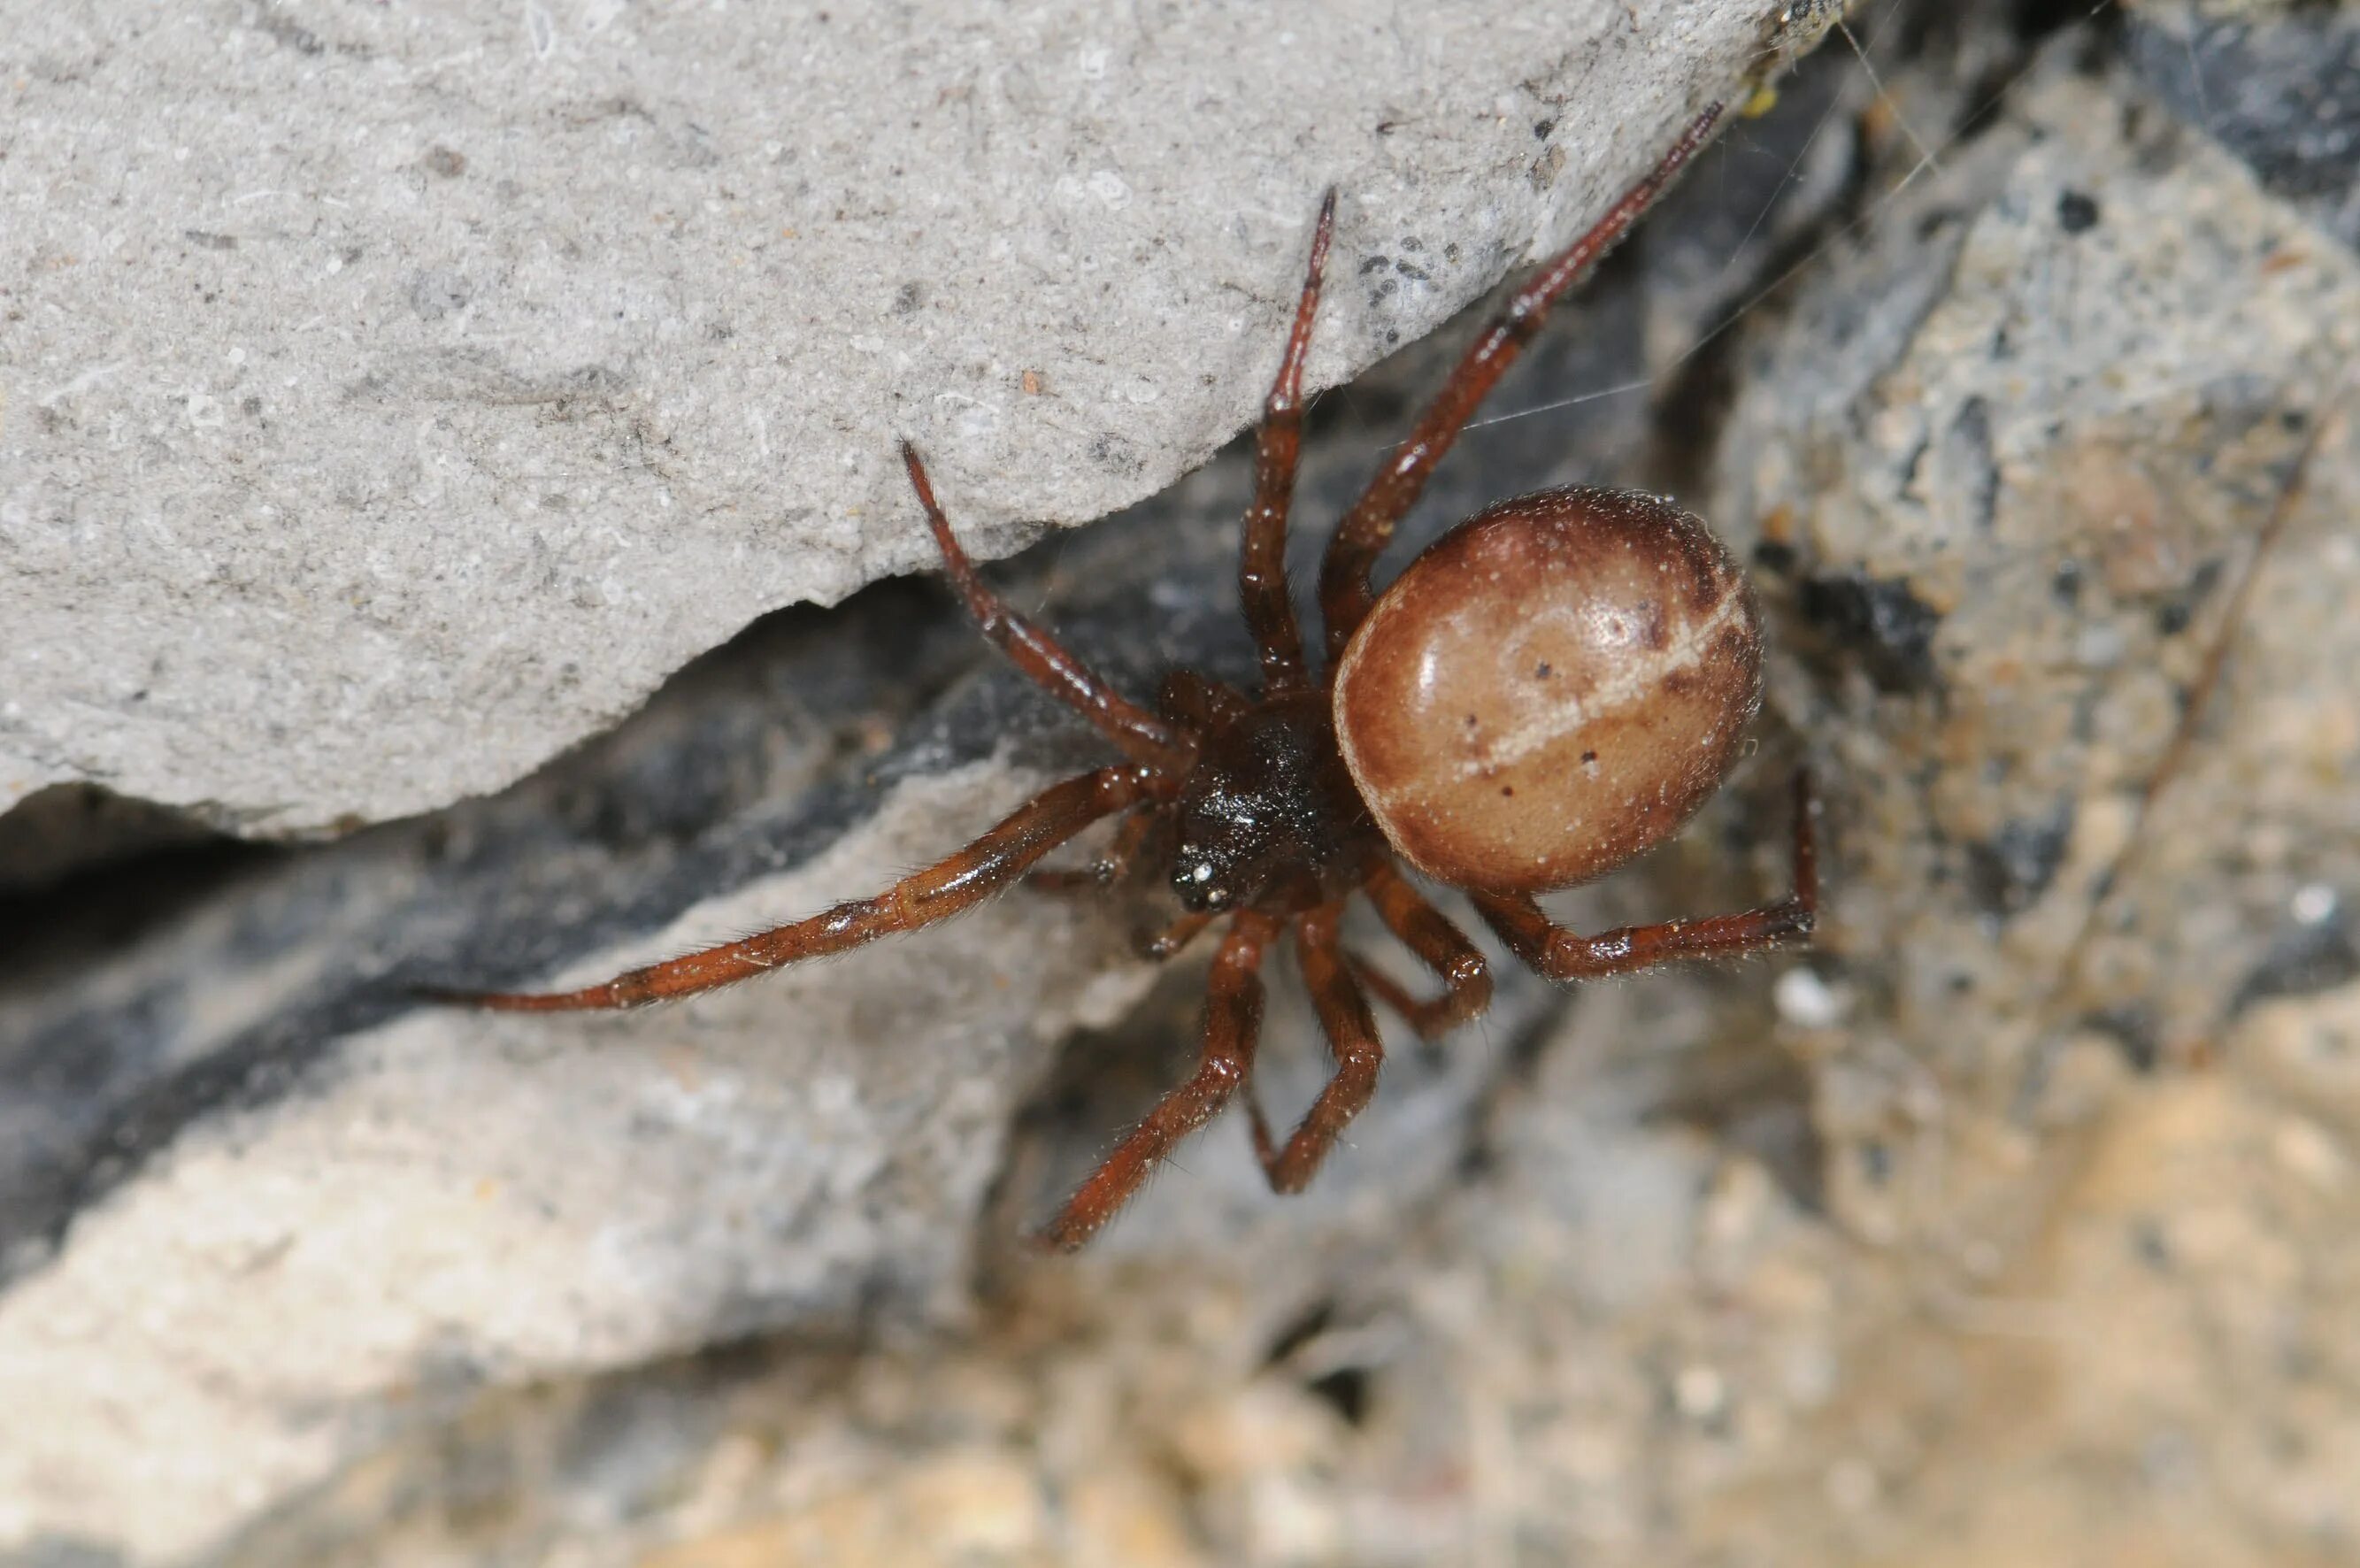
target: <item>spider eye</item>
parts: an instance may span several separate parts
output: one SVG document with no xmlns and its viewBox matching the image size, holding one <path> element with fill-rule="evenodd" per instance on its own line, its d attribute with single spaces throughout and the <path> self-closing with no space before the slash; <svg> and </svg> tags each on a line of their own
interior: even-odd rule
<svg viewBox="0 0 2360 1568">
<path fill-rule="evenodd" d="M 1184 853 L 1174 866 L 1171 880 L 1174 890 L 1185 906 L 1192 909 L 1204 910 L 1223 908 L 1231 901 L 1234 891 L 1220 874 L 1214 856 Z"/>
</svg>

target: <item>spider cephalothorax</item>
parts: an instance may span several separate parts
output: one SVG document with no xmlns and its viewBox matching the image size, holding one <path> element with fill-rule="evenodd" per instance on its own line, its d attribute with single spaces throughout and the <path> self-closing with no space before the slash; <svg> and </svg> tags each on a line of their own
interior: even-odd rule
<svg viewBox="0 0 2360 1568">
<path fill-rule="evenodd" d="M 1335 192 L 1321 206 L 1293 329 L 1265 408 L 1239 576 L 1242 610 L 1261 654 L 1261 690 L 1251 695 L 1187 670 L 1168 677 L 1155 712 L 1133 704 L 989 590 L 956 540 L 913 449 L 902 456 L 951 580 L 982 630 L 1024 673 L 1087 717 L 1127 759 L 1053 786 L 967 847 L 880 894 L 771 931 L 561 994 L 436 992 L 445 1000 L 516 1011 L 619 1008 L 703 991 L 947 918 L 1027 877 L 1060 885 L 1112 881 L 1135 867 L 1161 868 L 1185 911 L 1148 950 L 1167 956 L 1216 921 L 1226 923 L 1210 972 L 1202 1059 L 1073 1195 L 1043 1234 L 1053 1246 L 1078 1247 L 1105 1224 L 1171 1149 L 1250 1084 L 1262 1005 L 1261 966 L 1271 945 L 1289 932 L 1338 1069 L 1283 1145 L 1247 1094 L 1254 1148 L 1273 1188 L 1299 1191 L 1372 1093 L 1382 1057 L 1371 996 L 1432 1038 L 1482 1012 L 1491 988 L 1483 957 L 1393 864 L 1460 888 L 1514 954 L 1549 978 L 1566 981 L 1760 949 L 1811 931 L 1818 888 L 1808 788 L 1797 779 L 1794 896 L 1763 909 L 1582 935 L 1551 922 L 1533 896 L 1601 876 L 1671 833 L 1718 788 L 1761 701 L 1759 626 L 1747 583 L 1701 522 L 1655 495 L 1582 488 L 1546 491 L 1495 505 L 1448 532 L 1379 597 L 1369 572 L 1439 460 L 1554 303 L 1633 222 L 1711 133 L 1717 108 L 1693 122 L 1654 171 L 1524 286 L 1485 330 L 1330 539 L 1318 584 L 1327 658 L 1314 673 L 1284 575 L 1284 541 L 1301 429 L 1301 380 L 1333 226 Z M 1387 928 L 1441 980 L 1440 995 L 1420 999 L 1343 952 L 1339 920 L 1351 897 L 1366 896 Z M 1109 852 L 1087 872 L 1033 872 L 1041 858 L 1103 818 L 1123 816 Z"/>
<path fill-rule="evenodd" d="M 1170 883 L 1187 909 L 1216 911 L 1248 904 L 1302 908 L 1339 895 L 1364 879 L 1366 866 L 1384 850 L 1382 838 L 1343 762 L 1325 703 L 1306 693 L 1207 715 L 1196 762 L 1174 809 L 1177 836 Z"/>
</svg>

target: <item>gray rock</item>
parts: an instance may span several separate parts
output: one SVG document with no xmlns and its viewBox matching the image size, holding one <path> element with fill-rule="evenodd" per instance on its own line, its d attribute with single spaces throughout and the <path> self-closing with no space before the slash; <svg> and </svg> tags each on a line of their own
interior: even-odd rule
<svg viewBox="0 0 2360 1568">
<path fill-rule="evenodd" d="M 2243 159 L 2267 190 L 2336 236 L 2348 248 L 2360 248 L 2360 20 L 2349 7 L 2248 6 L 2238 16 L 2182 1 L 2139 7 L 2130 20 L 2124 56 L 2132 69 L 2171 109 Z"/>
<path fill-rule="evenodd" d="M 1326 386 L 1428 330 L 1522 259 L 1583 223 L 1701 103 L 1783 59 L 1786 9 L 1716 0 L 1653 24 L 1609 0 L 1571 7 L 1508 0 L 1416 18 L 1367 0 L 1290 10 L 1153 8 L 1116 21 L 1085 3 L 978 18 L 956 6 L 650 11 L 595 0 L 496 13 L 257 4 L 158 16 L 37 9 L 8 29 L 10 217 L 0 240 L 0 807 L 47 786 L 88 780 L 244 833 L 290 834 L 413 813 L 504 785 L 632 710 L 669 672 L 781 604 L 828 602 L 928 558 L 892 450 L 907 435 L 931 454 L 945 500 L 983 554 L 1142 498 L 1202 462 L 1251 418 L 1270 371 L 1319 189 L 1342 187 L 1344 251 L 1387 270 L 1336 290 L 1311 369 Z"/>
<path fill-rule="evenodd" d="M 2197 1062 L 2256 1000 L 2349 978 L 2346 916 L 2360 883 L 2348 785 L 2360 762 L 2346 681 L 2360 650 L 2349 608 L 2360 589 L 2350 520 L 2360 474 L 2360 259 L 2200 129 L 2172 117 L 2131 71 L 2053 53 L 1994 124 L 1951 154 L 1942 178 L 1896 196 L 1873 244 L 1823 269 L 1743 373 L 1713 513 L 1765 563 L 1789 617 L 1772 682 L 1779 707 L 1815 738 L 1842 790 L 1840 869 L 1820 945 L 1855 987 L 1885 999 L 1876 1050 L 1830 1062 L 1819 1117 L 1847 1219 L 1880 1238 L 1988 1225 L 1995 1256 L 2035 1214 L 2011 1194 L 1971 1223 L 1939 1171 L 1961 1127 L 1984 1118 L 1994 1138 L 2088 1110 L 2081 1055 L 2114 1053 L 2136 1071 Z"/>
</svg>

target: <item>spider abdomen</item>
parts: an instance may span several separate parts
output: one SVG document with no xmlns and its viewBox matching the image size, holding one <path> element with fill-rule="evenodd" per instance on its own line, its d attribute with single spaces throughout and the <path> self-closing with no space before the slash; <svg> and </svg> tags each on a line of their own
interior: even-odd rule
<svg viewBox="0 0 2360 1568">
<path fill-rule="evenodd" d="M 1747 582 L 1703 522 L 1658 497 L 1633 492 L 1573 487 L 1540 492 L 1495 505 L 1448 532 L 1406 569 L 1359 626 L 1337 669 L 1332 709 L 1340 751 L 1371 814 L 1398 854 L 1436 879 L 1491 892 L 1539 892 L 1600 877 L 1672 833 L 1718 788 L 1761 701 L 1761 652 L 1757 615 Z"/>
</svg>

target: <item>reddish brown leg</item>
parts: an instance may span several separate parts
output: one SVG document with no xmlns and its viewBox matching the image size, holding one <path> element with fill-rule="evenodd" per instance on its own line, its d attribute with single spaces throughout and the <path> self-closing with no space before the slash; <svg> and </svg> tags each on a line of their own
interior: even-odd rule
<svg viewBox="0 0 2360 1568">
<path fill-rule="evenodd" d="M 1808 774 L 1798 773 L 1795 782 L 1794 896 L 1780 904 L 1738 913 L 1621 929 L 1589 937 L 1556 925 L 1526 896 L 1472 895 L 1477 908 L 1522 960 L 1550 980 L 1569 981 L 1638 971 L 1669 961 L 1740 955 L 1810 935 L 1815 923 L 1819 892 L 1811 791 Z"/>
<path fill-rule="evenodd" d="M 1714 104 L 1697 117 L 1652 171 L 1621 198 L 1590 230 L 1543 267 L 1487 326 L 1453 371 L 1410 435 L 1376 475 L 1338 526 L 1323 561 L 1319 588 L 1330 670 L 1373 601 L 1369 575 L 1400 519 L 1415 503 L 1441 458 L 1449 451 L 1475 409 L 1542 326 L 1550 309 L 1630 228 L 1707 139 L 1721 111 Z"/>
<path fill-rule="evenodd" d="M 1122 822 L 1106 853 L 1087 866 L 1075 869 L 1054 869 L 1032 872 L 1024 878 L 1028 887 L 1054 895 L 1099 890 L 1114 885 L 1138 865 L 1142 847 L 1159 828 L 1169 826 L 1171 820 L 1168 811 L 1150 808 L 1133 813 Z"/>
<path fill-rule="evenodd" d="M 1167 861 L 1176 825 L 1169 807 L 1159 805 L 1144 808 L 1127 821 L 1109 855 L 1087 868 L 1075 871 L 1035 872 L 1027 877 L 1027 883 L 1054 894 L 1098 890 Z M 1159 932 L 1134 929 L 1133 946 L 1139 956 L 1152 962 L 1164 962 L 1176 955 L 1218 916 L 1217 910 L 1185 912 Z"/>
<path fill-rule="evenodd" d="M 1077 710 L 1128 757 L 1166 772 L 1184 775 L 1196 758 L 1194 742 L 1149 712 L 1129 702 L 1043 630 L 1010 607 L 987 586 L 953 534 L 913 447 L 905 441 L 901 450 L 912 485 L 944 560 L 945 572 L 985 637 L 1003 650 L 1019 670 L 1053 696 Z"/>
<path fill-rule="evenodd" d="M 1302 640 L 1286 579 L 1284 557 L 1288 517 L 1296 472 L 1302 426 L 1301 392 L 1303 371 L 1321 289 L 1322 274 L 1332 234 L 1337 195 L 1332 186 L 1326 193 L 1315 227 L 1303 289 L 1281 365 L 1266 400 L 1263 419 L 1258 433 L 1254 497 L 1246 516 L 1240 567 L 1240 592 L 1245 620 L 1260 651 L 1264 696 L 1292 694 L 1309 687 Z"/>
<path fill-rule="evenodd" d="M 1160 703 L 1165 713 L 1182 726 L 1201 735 L 1228 724 L 1243 716 L 1252 705 L 1250 700 L 1232 687 L 1191 670 L 1180 670 L 1167 673 L 1160 691 Z"/>
<path fill-rule="evenodd" d="M 1083 1246 L 1131 1197 L 1152 1170 L 1183 1139 L 1217 1114 L 1251 1073 L 1262 1014 L 1262 988 L 1258 972 L 1267 947 L 1282 929 L 1277 920 L 1248 910 L 1236 914 L 1213 964 L 1209 978 L 1200 1065 L 1191 1080 L 1166 1096 L 1072 1196 L 1038 1238 L 1044 1247 L 1069 1251 Z"/>
<path fill-rule="evenodd" d="M 1481 1014 L 1489 1005 L 1492 987 L 1486 963 L 1472 943 L 1393 867 L 1381 863 L 1368 879 L 1364 888 L 1382 919 L 1393 934 L 1444 982 L 1443 995 L 1425 1001 L 1414 997 L 1388 977 L 1357 959 L 1352 965 L 1364 986 L 1408 1023 L 1423 1040 L 1436 1040 Z"/>
<path fill-rule="evenodd" d="M 912 874 L 876 898 L 842 903 L 819 915 L 745 939 L 634 970 L 602 984 L 570 992 L 547 994 L 429 991 L 434 999 L 505 1011 L 596 1010 L 631 1007 L 660 999 L 689 996 L 760 975 L 787 964 L 845 951 L 887 935 L 918 929 L 965 910 L 1009 885 L 1041 857 L 1095 822 L 1147 796 L 1159 780 L 1151 769 L 1121 765 L 1066 780 L 1037 796 L 977 841 L 934 866 Z"/>
<path fill-rule="evenodd" d="M 1303 916 L 1297 928 L 1297 947 L 1306 985 L 1338 1068 L 1283 1149 L 1276 1149 L 1258 1103 L 1248 1094 L 1253 1145 L 1273 1191 L 1284 1193 L 1299 1192 L 1306 1186 L 1333 1147 L 1342 1129 L 1363 1109 L 1374 1093 L 1383 1055 L 1373 1016 L 1341 950 L 1338 933 L 1343 906 L 1339 901 Z"/>
<path fill-rule="evenodd" d="M 1161 962 L 1175 955 L 1197 936 L 1216 918 L 1217 910 L 1185 912 L 1162 931 L 1141 944 L 1141 955 L 1150 960 Z"/>
</svg>

